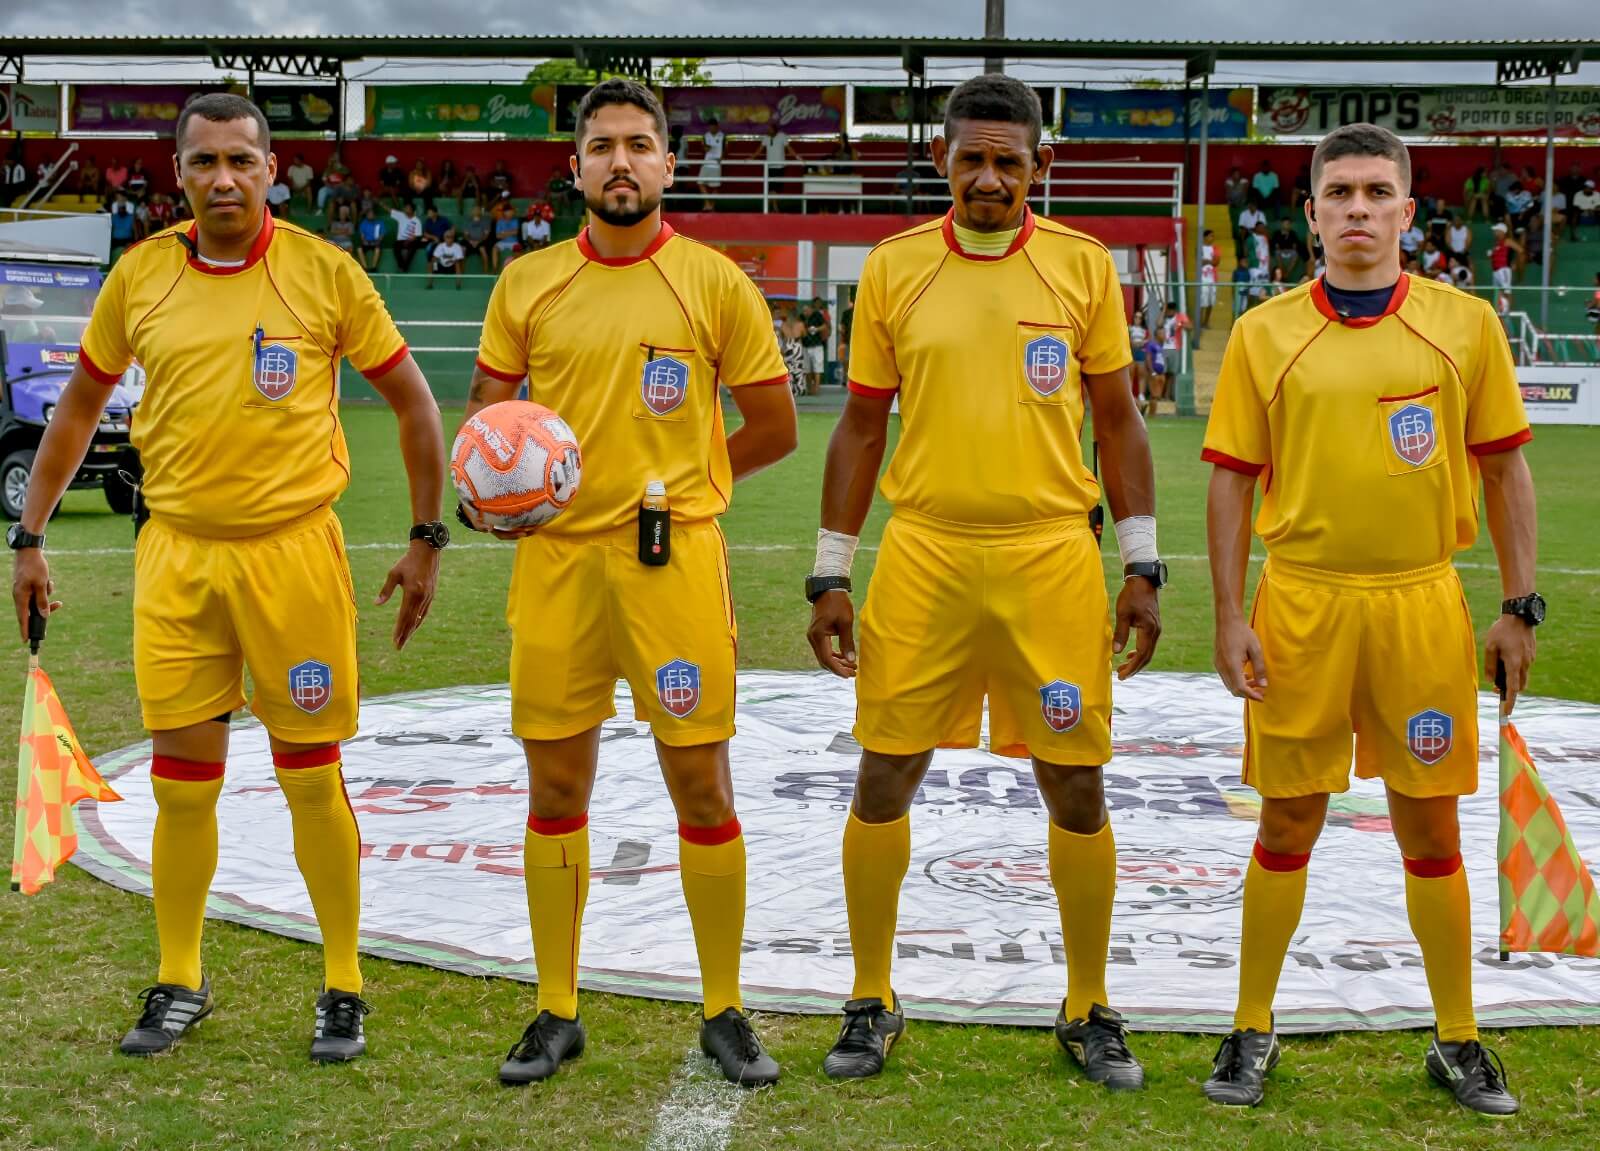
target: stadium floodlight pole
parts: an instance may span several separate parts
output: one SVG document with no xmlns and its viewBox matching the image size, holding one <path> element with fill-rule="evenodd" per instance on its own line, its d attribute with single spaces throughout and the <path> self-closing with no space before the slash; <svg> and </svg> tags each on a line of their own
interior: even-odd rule
<svg viewBox="0 0 1600 1151">
<path fill-rule="evenodd" d="M 1556 77 L 1557 69 L 1551 68 L 1547 101 L 1547 118 L 1542 217 L 1541 302 L 1541 328 L 1548 333 L 1551 277 L 1553 259 L 1552 244 L 1553 202 L 1555 159 L 1554 139 L 1557 104 Z"/>
<path fill-rule="evenodd" d="M 1005 0 L 985 0 L 985 38 L 992 41 L 1005 39 Z M 987 57 L 984 62 L 984 71 L 990 73 L 1002 73 L 1006 70 L 1004 57 Z"/>
</svg>

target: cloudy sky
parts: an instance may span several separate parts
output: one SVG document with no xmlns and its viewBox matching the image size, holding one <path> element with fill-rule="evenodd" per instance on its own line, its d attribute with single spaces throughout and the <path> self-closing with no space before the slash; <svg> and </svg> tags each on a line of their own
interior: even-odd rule
<svg viewBox="0 0 1600 1151">
<path fill-rule="evenodd" d="M 472 0 L 467 5 L 430 0 L 344 0 L 331 4 L 309 4 L 301 0 L 69 0 L 59 3 L 0 0 L 0 34 L 79 34 L 90 28 L 109 32 L 333 34 L 346 33 L 469 34 L 678 34 L 981 35 L 984 0 L 818 0 L 779 6 L 742 0 L 593 0 L 581 5 L 531 5 L 525 0 Z M 1454 0 L 1342 0 L 1311 5 L 1301 0 L 1192 0 L 1135 4 L 1008 0 L 1007 32 L 1018 38 L 1381 41 L 1404 40 L 1544 38 L 1600 40 L 1600 6 L 1584 0 L 1516 0 L 1508 4 L 1467 4 Z M 1493 81 L 1492 65 L 1452 66 L 1421 72 L 1414 66 L 1223 64 L 1220 79 L 1236 82 L 1286 80 L 1317 82 L 1399 80 L 1448 82 Z M 715 67 L 719 79 L 872 79 L 874 70 L 894 72 L 890 61 L 864 68 L 801 62 L 788 66 L 726 60 Z M 1109 69 L 1103 65 L 1017 70 L 1060 82 L 1113 79 L 1162 71 L 1132 62 Z M 369 61 L 351 65 L 349 72 L 386 80 L 448 76 L 449 70 L 425 64 Z M 177 78 L 187 72 L 160 60 L 115 66 L 115 75 L 129 79 Z M 42 79 L 88 76 L 80 67 L 30 60 L 30 74 Z M 512 64 L 473 72 L 479 79 L 512 78 L 520 65 Z M 1600 60 L 1584 68 L 1580 79 L 1600 83 Z M 945 77 L 961 67 L 945 65 Z"/>
</svg>

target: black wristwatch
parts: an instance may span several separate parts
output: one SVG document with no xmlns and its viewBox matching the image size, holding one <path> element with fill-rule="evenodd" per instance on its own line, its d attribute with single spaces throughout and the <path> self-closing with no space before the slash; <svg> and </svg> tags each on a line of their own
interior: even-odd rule
<svg viewBox="0 0 1600 1151">
<path fill-rule="evenodd" d="M 1168 572 L 1167 565 L 1160 560 L 1148 562 L 1130 563 L 1124 565 L 1124 578 L 1142 577 L 1150 581 L 1156 590 L 1164 588 L 1168 582 Z"/>
<path fill-rule="evenodd" d="M 27 531 L 20 522 L 11 525 L 8 530 L 6 538 L 9 546 L 12 550 L 18 550 L 32 548 L 43 548 L 46 538 L 44 534 L 35 534 Z"/>
<path fill-rule="evenodd" d="M 835 590 L 841 590 L 849 593 L 852 589 L 851 577 L 845 576 L 826 576 L 808 575 L 805 580 L 805 593 L 807 601 L 814 604 L 818 598 L 827 592 Z"/>
<path fill-rule="evenodd" d="M 437 521 L 415 524 L 411 529 L 409 539 L 413 541 L 420 540 L 435 550 L 442 550 L 449 542 L 450 536 L 448 528 L 443 522 Z"/>
<path fill-rule="evenodd" d="M 1516 616 L 1532 627 L 1537 627 L 1544 621 L 1546 613 L 1546 603 L 1542 596 L 1536 591 L 1526 596 L 1504 600 L 1501 606 L 1502 614 Z"/>
</svg>

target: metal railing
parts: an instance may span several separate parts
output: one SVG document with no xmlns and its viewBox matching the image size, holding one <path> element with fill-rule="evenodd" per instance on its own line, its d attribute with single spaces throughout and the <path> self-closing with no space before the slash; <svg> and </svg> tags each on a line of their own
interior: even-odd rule
<svg viewBox="0 0 1600 1151">
<path fill-rule="evenodd" d="M 25 210 L 30 204 L 46 201 L 53 197 L 68 175 L 78 169 L 77 161 L 70 159 L 79 147 L 74 141 L 46 171 L 16 207 Z"/>
</svg>

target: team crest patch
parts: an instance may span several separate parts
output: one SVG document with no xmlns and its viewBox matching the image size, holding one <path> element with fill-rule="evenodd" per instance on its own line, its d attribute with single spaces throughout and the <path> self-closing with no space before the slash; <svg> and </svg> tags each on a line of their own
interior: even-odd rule
<svg viewBox="0 0 1600 1151">
<path fill-rule="evenodd" d="M 1067 380 L 1068 346 L 1060 337 L 1047 335 L 1035 338 L 1024 345 L 1023 354 L 1023 373 L 1029 385 L 1041 396 L 1050 396 L 1060 389 Z"/>
<path fill-rule="evenodd" d="M 682 659 L 675 659 L 656 670 L 656 678 L 658 697 L 662 706 L 669 714 L 681 719 L 695 711 L 701 698 L 701 683 L 700 670 L 698 666 Z"/>
<path fill-rule="evenodd" d="M 267 400 L 274 401 L 280 400 L 292 392 L 297 382 L 297 353 L 292 349 L 280 344 L 268 344 L 261 347 L 255 358 L 254 373 L 254 385 Z"/>
<path fill-rule="evenodd" d="M 656 415 L 666 415 L 678 408 L 686 398 L 689 382 L 689 367 L 685 362 L 671 357 L 661 356 L 647 361 L 643 368 L 641 382 L 641 394 L 646 407 Z"/>
<path fill-rule="evenodd" d="M 315 714 L 324 708 L 332 696 L 332 675 L 330 666 L 317 660 L 307 660 L 288 670 L 290 700 L 301 710 L 309 714 Z"/>
<path fill-rule="evenodd" d="M 1414 467 L 1420 467 L 1431 458 L 1437 445 L 1434 412 L 1424 405 L 1409 404 L 1388 416 L 1388 428 L 1393 448 L 1400 458 Z"/>
<path fill-rule="evenodd" d="M 1443 759 L 1450 751 L 1453 745 L 1453 721 L 1451 716 L 1434 709 L 1427 709 L 1410 718 L 1407 723 L 1407 742 L 1409 750 L 1420 762 L 1431 766 Z"/>
<path fill-rule="evenodd" d="M 1042 715 L 1047 725 L 1056 733 L 1065 733 L 1076 727 L 1081 718 L 1082 710 L 1080 689 L 1078 685 L 1057 679 L 1039 688 Z"/>
</svg>

